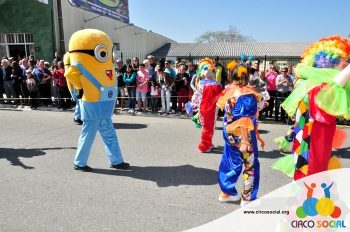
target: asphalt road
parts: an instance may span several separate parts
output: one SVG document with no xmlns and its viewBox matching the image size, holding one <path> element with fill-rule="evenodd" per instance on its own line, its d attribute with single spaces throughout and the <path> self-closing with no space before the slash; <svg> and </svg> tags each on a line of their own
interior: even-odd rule
<svg viewBox="0 0 350 232">
<path fill-rule="evenodd" d="M 217 170 L 221 157 L 223 143 L 220 130 L 221 122 L 217 122 L 217 129 L 214 139 L 215 149 L 213 153 L 203 154 L 196 151 L 200 133 L 189 119 L 157 117 L 132 116 L 121 114 L 112 116 L 125 161 L 130 162 L 131 171 L 119 171 L 110 169 L 101 138 L 97 136 L 90 155 L 89 164 L 95 170 L 91 173 L 85 173 L 73 170 L 73 160 L 81 127 L 73 124 L 72 112 L 0 110 L 1 127 L 0 146 L 0 231 L 8 232 L 13 231 L 86 231 L 181 231 L 195 227 L 220 217 L 238 208 L 238 204 L 219 203 L 218 198 L 219 188 L 217 182 Z M 289 178 L 271 169 L 271 164 L 281 156 L 272 141 L 273 138 L 285 133 L 289 126 L 273 124 L 260 124 L 260 132 L 267 143 L 265 151 L 260 152 L 261 176 L 259 196 L 262 196 L 290 182 Z M 349 139 L 344 149 L 334 152 L 343 156 L 343 166 L 350 167 Z"/>
</svg>

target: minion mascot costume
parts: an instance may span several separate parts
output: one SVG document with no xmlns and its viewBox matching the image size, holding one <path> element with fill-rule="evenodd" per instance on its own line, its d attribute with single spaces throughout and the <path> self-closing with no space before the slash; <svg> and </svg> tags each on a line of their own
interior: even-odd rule
<svg viewBox="0 0 350 232">
<path fill-rule="evenodd" d="M 292 142 L 292 155 L 285 156 L 276 162 L 273 166 L 274 169 L 279 170 L 292 177 L 296 180 L 317 173 L 331 169 L 340 168 L 340 161 L 334 156 L 332 158 L 332 148 L 340 148 L 342 144 L 346 139 L 346 132 L 336 128 L 336 117 L 350 119 L 350 66 L 348 65 L 350 57 L 350 41 L 337 35 L 324 38 L 308 47 L 303 55 L 303 59 L 301 63 L 297 65 L 296 70 L 297 81 L 296 87 L 282 105 L 290 117 L 295 117 L 295 123 L 286 139 L 288 142 Z M 282 143 L 276 142 L 283 148 Z"/>
<path fill-rule="evenodd" d="M 69 91 L 73 100 L 76 104 L 74 114 L 74 122 L 78 125 L 82 125 L 83 123 L 81 120 L 80 101 L 81 100 L 77 98 L 79 93 L 78 92 L 78 91 L 68 79 L 67 78 L 67 83 Z M 68 51 L 64 56 L 63 60 L 64 62 L 64 66 L 65 72 L 70 66 L 70 55 Z"/>
<path fill-rule="evenodd" d="M 81 113 L 83 124 L 82 129 L 74 162 L 74 169 L 84 171 L 90 171 L 93 169 L 87 165 L 89 155 L 97 130 L 99 131 L 105 144 L 105 149 L 111 164 L 111 168 L 122 169 L 129 169 L 129 164 L 124 162 L 122 156 L 117 137 L 111 118 L 113 112 L 117 94 L 117 90 L 116 77 L 113 65 L 112 55 L 112 43 L 108 35 L 101 31 L 94 29 L 84 29 L 74 33 L 69 42 L 69 57 L 71 66 L 67 70 L 65 74 L 66 78 L 79 90 L 78 98 L 81 98 Z"/>
<path fill-rule="evenodd" d="M 222 87 L 220 83 L 215 80 L 215 66 L 209 58 L 205 58 L 200 61 L 199 70 L 198 74 L 201 79 L 198 84 L 197 89 L 194 93 L 192 97 L 191 102 L 186 103 L 186 106 L 185 106 L 187 114 L 191 115 L 195 109 L 197 112 L 196 117 L 200 123 L 202 127 L 201 141 L 197 148 L 199 152 L 205 153 L 206 152 L 210 152 L 213 148 L 212 140 L 214 133 L 217 112 L 216 107 L 216 102 L 220 95 L 222 91 Z"/>
</svg>

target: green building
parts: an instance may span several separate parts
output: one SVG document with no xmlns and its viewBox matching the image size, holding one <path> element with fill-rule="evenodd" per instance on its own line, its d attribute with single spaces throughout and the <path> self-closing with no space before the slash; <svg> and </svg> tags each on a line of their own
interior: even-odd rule
<svg viewBox="0 0 350 232">
<path fill-rule="evenodd" d="M 55 39 L 53 17 L 53 0 L 0 0 L 0 57 L 28 57 L 29 55 L 33 55 L 37 58 L 51 61 L 55 51 Z"/>
<path fill-rule="evenodd" d="M 153 32 L 140 28 L 129 22 L 128 4 L 128 0 L 101 0 L 97 1 L 93 0 L 0 0 L 0 57 L 14 57 L 17 59 L 33 55 L 38 59 L 43 59 L 47 61 L 52 61 L 55 51 L 63 54 L 68 50 L 69 40 L 72 34 L 76 31 L 85 28 L 93 28 L 101 30 L 107 33 L 110 37 L 113 43 L 120 49 L 118 57 L 123 59 L 138 56 L 142 59 L 152 52 L 167 43 L 174 43 L 175 41 Z M 93 7 L 97 7 L 103 10 L 100 12 L 106 12 L 110 10 L 110 2 L 119 3 L 112 12 L 119 14 L 122 18 L 109 17 L 104 13 L 96 13 L 86 6 L 90 3 L 94 3 Z"/>
</svg>

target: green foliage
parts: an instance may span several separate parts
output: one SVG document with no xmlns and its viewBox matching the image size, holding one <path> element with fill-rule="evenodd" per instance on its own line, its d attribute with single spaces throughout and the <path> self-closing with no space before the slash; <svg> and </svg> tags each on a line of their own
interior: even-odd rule
<svg viewBox="0 0 350 232">
<path fill-rule="evenodd" d="M 243 35 L 234 27 L 230 26 L 228 31 L 208 31 L 204 33 L 200 36 L 195 39 L 195 42 L 200 43 L 204 43 L 223 42 L 236 42 L 255 41 L 251 37 Z"/>
</svg>

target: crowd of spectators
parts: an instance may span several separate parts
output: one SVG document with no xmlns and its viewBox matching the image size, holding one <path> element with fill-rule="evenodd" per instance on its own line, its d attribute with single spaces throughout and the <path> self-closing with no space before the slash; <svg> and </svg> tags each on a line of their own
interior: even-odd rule
<svg viewBox="0 0 350 232">
<path fill-rule="evenodd" d="M 198 64 L 190 62 L 184 62 L 177 60 L 173 63 L 171 60 L 159 59 L 156 63 L 153 56 L 149 56 L 141 62 L 136 56 L 131 60 L 127 60 L 125 65 L 121 59 L 116 62 L 116 70 L 120 92 L 117 106 L 123 110 L 126 106 L 130 114 L 149 111 L 163 115 L 168 115 L 172 113 L 185 114 L 184 105 L 186 102 L 191 100 L 193 93 L 196 89 L 195 83 L 196 79 Z M 280 107 L 281 103 L 293 90 L 295 77 L 291 66 L 283 66 L 279 71 L 271 62 L 269 70 L 265 72 L 259 70 L 259 63 L 253 63 L 247 60 L 247 64 L 250 68 L 250 80 L 249 85 L 254 88 L 259 92 L 267 91 L 270 95 L 270 99 L 261 113 L 261 119 L 272 119 L 285 122 L 287 121 L 284 110 Z M 223 88 L 231 82 L 225 67 L 220 61 L 219 56 L 212 60 L 216 67 L 216 80 L 222 84 Z M 128 98 L 128 105 L 125 105 L 124 98 Z"/>
<path fill-rule="evenodd" d="M 121 60 L 116 60 L 115 67 L 118 83 L 118 97 L 115 107 L 132 115 L 148 112 L 165 116 L 171 114 L 185 114 L 184 104 L 190 100 L 196 88 L 195 82 L 198 64 L 190 62 L 185 62 L 178 59 L 174 61 L 162 59 L 156 59 L 150 55 L 144 60 L 140 61 L 138 57 L 127 59 L 125 63 Z M 64 67 L 61 56 L 56 53 L 51 63 L 41 60 L 37 60 L 32 56 L 18 60 L 11 58 L 3 57 L 1 61 L 0 80 L 0 96 L 7 96 L 0 99 L 0 104 L 29 105 L 33 110 L 41 106 L 56 107 L 64 110 L 73 107 L 64 73 Z M 261 110 L 259 118 L 263 120 L 272 120 L 287 123 L 292 123 L 281 106 L 282 102 L 293 90 L 296 79 L 291 66 L 286 65 L 278 68 L 274 63 L 270 63 L 268 70 L 260 70 L 260 63 L 247 60 L 247 64 L 250 68 L 250 78 L 249 85 L 259 92 L 267 92 L 270 98 Z M 223 88 L 231 82 L 229 74 L 226 70 L 225 65 L 221 63 L 219 57 L 212 60 L 216 67 L 216 80 L 222 84 Z"/>
<path fill-rule="evenodd" d="M 0 103 L 4 104 L 25 105 L 29 105 L 33 110 L 40 106 L 55 106 L 59 108 L 66 109 L 71 108 L 71 102 L 70 95 L 65 77 L 64 76 L 64 66 L 60 56 L 55 53 L 55 57 L 51 64 L 43 60 L 37 60 L 32 56 L 18 60 L 16 60 L 12 57 L 8 58 L 4 56 L 1 61 L 0 80 L 0 97 L 1 95 Z M 4 93 L 6 97 L 4 98 Z"/>
</svg>

